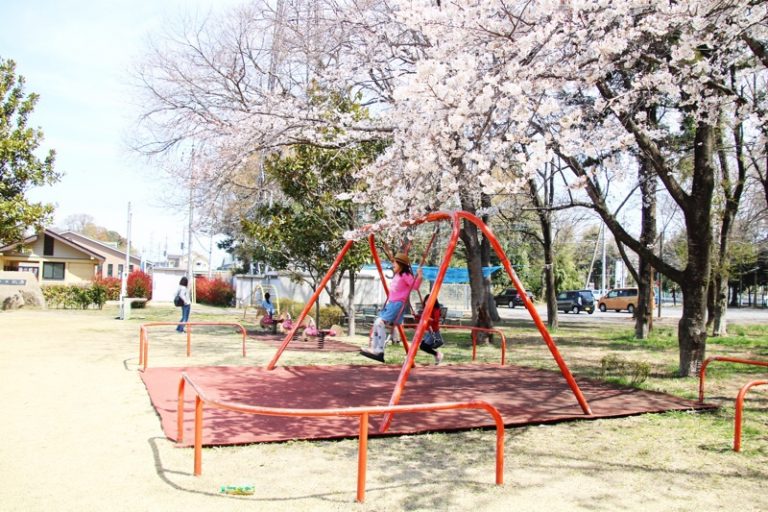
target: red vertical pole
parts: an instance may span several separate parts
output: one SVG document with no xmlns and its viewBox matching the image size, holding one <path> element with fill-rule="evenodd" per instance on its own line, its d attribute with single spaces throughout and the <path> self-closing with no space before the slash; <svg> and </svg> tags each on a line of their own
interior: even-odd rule
<svg viewBox="0 0 768 512">
<path fill-rule="evenodd" d="M 472 361 L 476 361 L 477 341 L 476 331 L 474 328 L 471 332 L 472 342 Z"/>
<path fill-rule="evenodd" d="M 180 380 L 178 388 L 177 413 L 177 443 L 183 442 L 183 433 L 184 411 L 184 404 L 185 382 L 184 374 L 182 374 L 182 378 Z"/>
<path fill-rule="evenodd" d="M 755 380 L 757 381 L 752 381 L 744 385 L 739 392 L 736 399 L 734 426 L 734 435 L 733 450 L 739 453 L 741 446 L 741 440 L 743 416 L 743 404 L 747 391 L 755 386 L 768 384 L 768 380 Z"/>
<path fill-rule="evenodd" d="M 365 496 L 366 470 L 367 466 L 367 451 L 368 439 L 369 413 L 365 412 L 360 415 L 359 438 L 358 469 L 357 492 L 356 500 L 360 503 L 364 502 Z"/>
<path fill-rule="evenodd" d="M 197 476 L 201 475 L 202 453 L 202 434 L 203 412 L 203 402 L 199 395 L 197 395 L 195 405 L 195 424 L 194 467 L 194 475 Z"/>
<path fill-rule="evenodd" d="M 390 400 L 389 405 L 398 405 L 411 369 L 414 365 L 415 358 L 420 343 L 426 329 L 443 281 L 451 260 L 459 236 L 458 219 L 455 213 L 450 215 L 444 212 L 431 214 L 426 218 L 436 220 L 453 219 L 452 233 L 446 249 L 446 254 L 442 262 L 428 301 L 425 305 L 422 315 L 412 339 L 412 343 L 402 367 Z M 390 412 L 385 415 L 379 432 L 386 432 L 391 424 L 394 414 Z"/>
<path fill-rule="evenodd" d="M 186 331 L 187 337 L 186 344 L 187 342 L 186 353 L 188 358 L 191 354 L 191 327 L 188 323 L 184 326 L 186 326 Z"/>
<path fill-rule="evenodd" d="M 266 367 L 270 370 L 274 369 L 281 355 L 293 337 L 311 308 L 314 304 L 337 269 L 346 254 L 354 243 L 354 240 L 348 240 L 337 256 L 334 262 L 318 286 L 316 290 L 305 306 L 289 333 L 287 333 L 281 345 L 277 350 L 272 359 Z"/>
<path fill-rule="evenodd" d="M 698 402 L 703 404 L 704 398 L 704 390 L 706 370 L 707 367 L 710 362 L 716 358 L 708 358 L 704 360 L 699 371 L 699 389 Z"/>
<path fill-rule="evenodd" d="M 241 325 L 239 326 L 242 332 L 242 353 L 243 357 L 246 357 L 246 332 L 245 328 Z"/>
<path fill-rule="evenodd" d="M 501 339 L 501 365 L 503 366 L 505 365 L 506 349 L 506 338 L 504 334 L 500 331 L 499 331 Z"/>
</svg>

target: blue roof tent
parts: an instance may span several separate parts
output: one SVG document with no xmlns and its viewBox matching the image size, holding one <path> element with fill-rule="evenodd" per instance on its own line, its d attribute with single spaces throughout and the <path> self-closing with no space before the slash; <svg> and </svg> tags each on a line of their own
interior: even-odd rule
<svg viewBox="0 0 768 512">
<path fill-rule="evenodd" d="M 461 283 L 469 283 L 469 276 L 467 268 L 450 267 L 447 271 L 443 283 L 448 283 L 452 284 Z M 436 280 L 439 267 L 433 266 L 425 266 L 420 268 L 422 268 L 423 278 L 428 281 L 434 281 Z M 483 275 L 487 278 L 496 271 L 502 268 L 501 266 L 491 266 L 489 267 L 483 267 Z M 363 266 L 363 270 L 376 270 L 376 266 L 372 264 Z M 382 263 L 382 268 L 391 268 L 391 264 L 387 263 Z M 418 265 L 413 265 L 414 272 L 421 267 Z"/>
</svg>

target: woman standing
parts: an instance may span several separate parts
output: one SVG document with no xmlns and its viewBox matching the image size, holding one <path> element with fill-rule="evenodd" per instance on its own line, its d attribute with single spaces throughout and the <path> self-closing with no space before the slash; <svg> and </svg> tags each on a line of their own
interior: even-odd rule
<svg viewBox="0 0 768 512">
<path fill-rule="evenodd" d="M 177 332 L 181 333 L 185 332 L 185 325 L 184 323 L 189 321 L 189 317 L 191 306 L 188 287 L 188 281 L 187 277 L 182 277 L 180 281 L 176 296 L 180 298 L 183 303 L 182 307 L 182 316 L 180 320 L 181 323 L 176 328 Z"/>
</svg>

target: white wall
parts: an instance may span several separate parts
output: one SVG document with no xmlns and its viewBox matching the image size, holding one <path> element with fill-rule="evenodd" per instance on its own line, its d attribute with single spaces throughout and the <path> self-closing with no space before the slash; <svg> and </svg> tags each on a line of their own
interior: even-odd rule
<svg viewBox="0 0 768 512">
<path fill-rule="evenodd" d="M 236 291 L 236 304 L 240 307 L 248 305 L 255 305 L 262 298 L 262 291 L 260 285 L 275 299 L 275 288 L 277 291 L 277 298 L 288 298 L 294 301 L 306 303 L 312 295 L 312 290 L 307 284 L 292 282 L 287 276 L 241 275 L 235 275 L 233 285 Z M 386 299 L 386 295 L 376 270 L 363 270 L 356 276 L 354 305 L 383 305 Z M 453 309 L 466 310 L 470 309 L 469 288 L 468 284 L 444 284 L 439 297 L 441 303 Z M 349 295 L 349 280 L 345 279 L 341 284 L 340 292 L 344 298 Z M 322 306 L 328 305 L 331 300 L 325 291 L 320 294 L 319 300 Z M 423 282 L 420 288 L 421 295 L 425 296 L 429 291 L 429 283 Z M 414 292 L 412 299 L 412 303 L 418 302 L 418 294 Z"/>
<path fill-rule="evenodd" d="M 186 274 L 185 269 L 157 268 L 152 269 L 152 279 L 153 285 L 152 296 L 152 300 L 156 302 L 172 302 L 178 288 L 180 279 Z"/>
</svg>

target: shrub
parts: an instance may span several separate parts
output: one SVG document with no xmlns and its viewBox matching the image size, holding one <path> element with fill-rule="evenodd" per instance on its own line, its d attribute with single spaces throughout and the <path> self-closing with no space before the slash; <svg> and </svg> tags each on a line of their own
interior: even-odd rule
<svg viewBox="0 0 768 512">
<path fill-rule="evenodd" d="M 114 277 L 107 277 L 97 276 L 93 281 L 106 289 L 106 300 L 120 300 L 121 283 L 121 279 Z"/>
<path fill-rule="evenodd" d="M 326 306 L 320 308 L 320 320 L 319 324 L 321 329 L 329 329 L 333 325 L 337 325 L 342 323 L 343 316 L 343 312 L 341 308 L 337 306 Z"/>
<path fill-rule="evenodd" d="M 107 286 L 98 280 L 94 280 L 91 286 L 90 290 L 91 300 L 98 308 L 98 309 L 102 309 L 107 300 L 108 292 Z"/>
<path fill-rule="evenodd" d="M 196 301 L 200 303 L 217 306 L 227 306 L 232 304 L 235 296 L 235 291 L 231 284 L 220 278 L 209 279 L 202 276 L 198 276 L 195 281 L 196 291 Z"/>
<path fill-rule="evenodd" d="M 632 385 L 637 385 L 645 381 L 648 377 L 650 373 L 650 364 L 644 361 L 642 362 L 630 361 L 615 355 L 609 355 L 601 358 L 601 376 L 604 378 L 611 375 L 620 379 L 626 379 Z"/>
<path fill-rule="evenodd" d="M 282 314 L 289 313 L 293 319 L 297 318 L 303 309 L 305 305 L 304 303 L 296 301 L 289 299 L 282 298 L 277 301 L 278 311 Z"/>
<path fill-rule="evenodd" d="M 54 307 L 58 308 L 64 306 L 69 285 L 45 285 L 40 287 L 48 308 Z"/>
<path fill-rule="evenodd" d="M 341 324 L 344 317 L 341 307 L 335 306 L 325 306 L 320 308 L 320 324 L 318 328 L 327 329 L 334 325 Z M 290 299 L 278 299 L 278 308 L 281 315 L 289 313 L 292 319 L 297 319 L 306 304 L 304 302 L 294 301 Z M 315 316 L 315 307 L 314 305 L 308 314 L 314 318 Z"/>
<path fill-rule="evenodd" d="M 152 279 L 150 275 L 140 270 L 135 270 L 128 275 L 127 282 L 127 292 L 128 297 L 139 298 L 144 298 L 151 301 L 152 291 Z M 141 308 L 145 307 L 146 302 L 133 302 L 132 307 L 137 308 Z"/>
<path fill-rule="evenodd" d="M 41 287 L 42 292 L 48 307 L 78 308 L 87 309 L 93 302 L 93 298 L 91 289 L 93 285 L 48 285 Z"/>
</svg>

